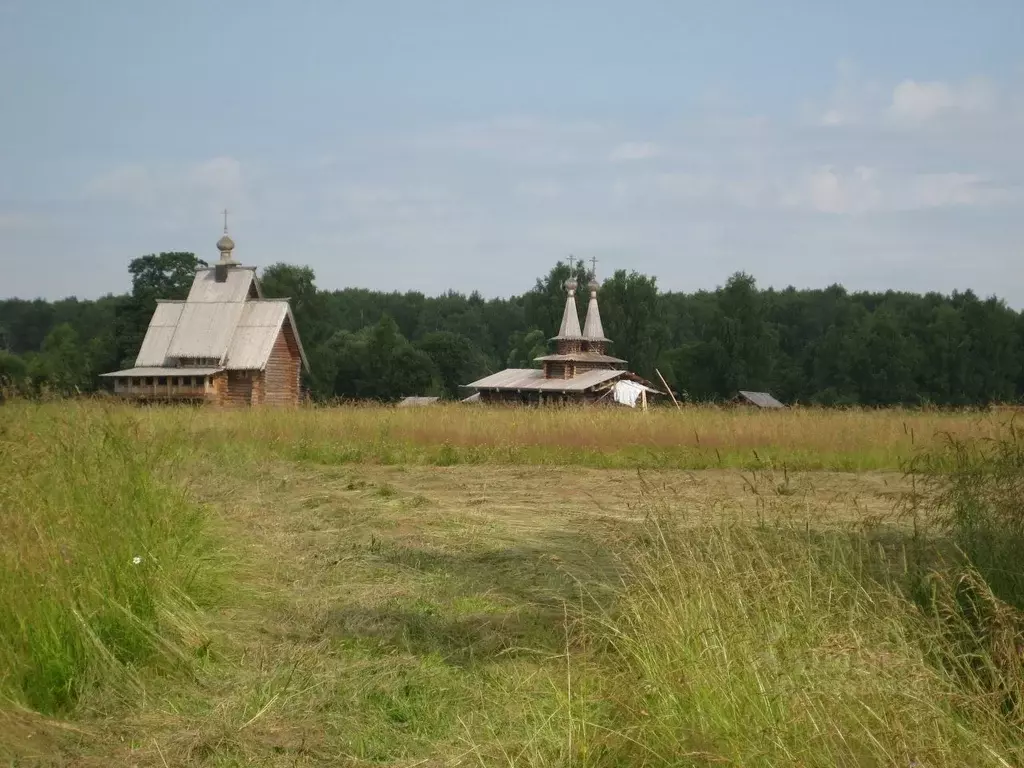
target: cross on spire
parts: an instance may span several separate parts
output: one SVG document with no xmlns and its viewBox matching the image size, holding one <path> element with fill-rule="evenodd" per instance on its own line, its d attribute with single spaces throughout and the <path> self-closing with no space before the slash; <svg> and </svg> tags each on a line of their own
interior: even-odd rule
<svg viewBox="0 0 1024 768">
<path fill-rule="evenodd" d="M 592 276 L 596 281 L 596 270 L 597 260 L 596 256 L 592 256 L 590 260 L 591 265 L 592 269 Z"/>
<path fill-rule="evenodd" d="M 224 224 L 224 233 L 227 234 L 228 232 L 228 225 L 227 221 L 228 215 L 228 211 L 226 208 L 223 210 Z"/>
</svg>

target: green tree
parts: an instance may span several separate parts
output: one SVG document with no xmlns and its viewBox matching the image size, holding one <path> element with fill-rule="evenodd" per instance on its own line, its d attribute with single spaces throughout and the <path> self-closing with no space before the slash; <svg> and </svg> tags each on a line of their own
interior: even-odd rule
<svg viewBox="0 0 1024 768">
<path fill-rule="evenodd" d="M 4 398 L 6 393 L 14 393 L 25 394 L 27 386 L 28 368 L 26 363 L 21 357 L 5 351 L 0 351 L 0 403 Z"/>
<path fill-rule="evenodd" d="M 415 347 L 425 353 L 432 362 L 438 373 L 443 394 L 446 398 L 457 398 L 460 393 L 459 388 L 475 379 L 477 374 L 482 372 L 483 366 L 481 354 L 465 336 L 448 331 L 435 331 L 427 334 L 415 344 Z"/>
<path fill-rule="evenodd" d="M 185 299 L 194 280 L 196 268 L 208 266 L 206 262 L 197 258 L 192 252 L 162 252 L 158 254 L 150 254 L 135 258 L 129 264 L 129 270 L 132 280 L 132 295 L 150 300 L 163 299 Z"/>
<path fill-rule="evenodd" d="M 287 298 L 304 339 L 313 347 L 330 334 L 321 322 L 322 315 L 323 295 L 318 292 L 313 269 L 307 266 L 295 266 L 282 263 L 275 263 L 264 270 L 260 280 L 263 295 L 267 298 Z"/>
<path fill-rule="evenodd" d="M 507 368 L 537 368 L 540 364 L 536 362 L 537 358 L 543 356 L 547 353 L 547 341 L 546 334 L 540 329 L 534 329 L 527 331 L 517 331 L 511 335 L 509 343 L 509 350 L 506 361 Z"/>
<path fill-rule="evenodd" d="M 325 367 L 324 375 L 333 375 L 334 379 L 330 394 L 336 397 L 393 401 L 405 396 L 440 393 L 440 376 L 430 357 L 424 352 L 412 346 L 400 332 L 396 322 L 386 314 L 375 326 L 365 328 L 357 333 L 340 331 L 329 340 L 323 352 Z M 319 391 L 324 395 L 325 383 L 320 378 Z"/>
<path fill-rule="evenodd" d="M 601 286 L 598 296 L 605 335 L 612 340 L 612 352 L 619 357 L 627 359 L 631 369 L 647 377 L 653 377 L 656 362 L 669 336 L 662 314 L 662 308 L 655 278 L 638 273 L 619 270 Z"/>
<path fill-rule="evenodd" d="M 735 273 L 719 293 L 719 337 L 730 362 L 728 372 L 723 383 L 726 389 L 721 395 L 731 396 L 741 389 L 760 391 L 770 388 L 772 368 L 777 352 L 775 339 L 765 316 L 762 300 L 753 278 L 743 273 Z"/>
<path fill-rule="evenodd" d="M 35 359 L 36 364 L 34 374 L 37 380 L 37 384 L 57 393 L 70 394 L 89 387 L 90 372 L 87 366 L 85 351 L 77 332 L 70 324 L 65 323 L 55 327 L 47 336 L 43 343 L 41 352 Z"/>
</svg>

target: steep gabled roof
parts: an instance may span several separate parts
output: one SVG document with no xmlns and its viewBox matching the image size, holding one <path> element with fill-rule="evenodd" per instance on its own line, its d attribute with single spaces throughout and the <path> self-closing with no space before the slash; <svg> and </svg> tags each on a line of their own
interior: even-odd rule
<svg viewBox="0 0 1024 768">
<path fill-rule="evenodd" d="M 229 369 L 261 370 L 265 368 L 279 333 L 286 322 L 290 324 L 304 367 L 309 370 L 308 362 L 287 300 L 262 300 L 244 302 L 242 314 L 236 324 L 224 364 Z"/>
<path fill-rule="evenodd" d="M 167 351 L 181 315 L 185 303 L 180 301 L 170 302 L 159 301 L 146 333 L 135 362 L 135 367 L 155 367 L 164 366 L 167 360 Z"/>
<path fill-rule="evenodd" d="M 216 282 L 213 269 L 198 269 L 188 298 L 184 301 L 159 301 L 135 362 L 136 367 L 171 367 L 177 358 L 202 358 L 216 360 L 228 370 L 261 370 L 265 368 L 278 335 L 285 323 L 289 324 L 305 369 L 309 371 L 309 365 L 288 300 L 254 298 L 262 293 L 254 272 L 251 268 L 231 268 L 224 282 Z"/>
</svg>

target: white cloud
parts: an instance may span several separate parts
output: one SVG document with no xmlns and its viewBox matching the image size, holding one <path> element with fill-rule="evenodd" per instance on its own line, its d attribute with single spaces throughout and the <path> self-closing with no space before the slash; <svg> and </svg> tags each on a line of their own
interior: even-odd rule
<svg viewBox="0 0 1024 768">
<path fill-rule="evenodd" d="M 782 196 L 781 203 L 786 207 L 807 209 L 823 213 L 851 215 L 916 211 L 932 209 L 987 206 L 1007 201 L 1008 197 L 1005 191 L 991 188 L 987 179 L 977 174 L 941 173 L 901 174 L 862 166 L 846 171 L 829 166 L 812 170 L 795 181 Z"/>
<path fill-rule="evenodd" d="M 654 158 L 661 154 L 661 148 L 656 144 L 652 142 L 626 142 L 620 144 L 613 149 L 609 155 L 609 159 L 614 162 L 644 160 Z"/>
<path fill-rule="evenodd" d="M 973 113 L 988 111 L 994 106 L 996 99 L 995 90 L 991 83 L 981 79 L 955 84 L 940 81 L 920 82 L 908 79 L 901 82 L 893 89 L 889 113 L 897 119 L 920 120 L 929 120 L 943 114 L 952 112 Z"/>
<path fill-rule="evenodd" d="M 935 81 L 920 81 L 908 78 L 889 86 L 862 77 L 851 63 L 845 62 L 840 65 L 837 83 L 823 105 L 811 105 L 806 109 L 813 124 L 830 127 L 861 125 L 880 125 L 888 121 L 906 124 L 926 122 L 944 115 L 976 115 L 991 112 L 998 106 L 998 94 L 995 85 L 986 78 L 976 78 L 959 82 Z"/>
</svg>

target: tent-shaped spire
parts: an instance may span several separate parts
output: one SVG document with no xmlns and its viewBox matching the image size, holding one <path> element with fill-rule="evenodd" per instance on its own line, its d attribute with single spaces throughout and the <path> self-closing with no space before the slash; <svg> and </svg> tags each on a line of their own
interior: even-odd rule
<svg viewBox="0 0 1024 768">
<path fill-rule="evenodd" d="M 574 278 L 570 277 L 565 283 L 568 293 L 565 305 L 563 316 L 558 334 L 555 338 L 558 340 L 580 340 L 582 336 L 575 299 L 575 292 L 578 284 Z"/>
<path fill-rule="evenodd" d="M 589 284 L 590 296 L 583 333 L 584 339 L 589 342 L 597 342 L 604 343 L 610 341 L 605 336 L 599 310 L 597 296 L 598 284 L 596 279 L 591 279 Z"/>
</svg>

